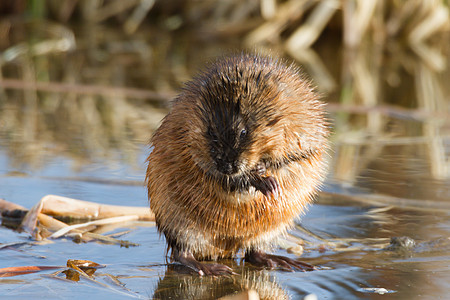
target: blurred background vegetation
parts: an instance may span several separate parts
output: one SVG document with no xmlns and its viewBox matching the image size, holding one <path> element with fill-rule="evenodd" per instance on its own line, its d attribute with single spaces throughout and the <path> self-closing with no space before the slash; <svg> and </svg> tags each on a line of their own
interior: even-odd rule
<svg viewBox="0 0 450 300">
<path fill-rule="evenodd" d="M 246 51 L 268 54 L 299 63 L 315 82 L 327 102 L 335 130 L 331 174 L 337 180 L 346 184 L 370 185 L 371 189 L 377 189 L 377 177 L 401 179 L 406 171 L 411 182 L 429 182 L 430 189 L 417 191 L 409 184 L 403 187 L 401 193 L 410 193 L 419 198 L 425 193 L 434 193 L 437 198 L 446 199 L 449 193 L 432 189 L 434 180 L 450 180 L 450 100 L 448 57 L 450 53 L 450 34 L 449 1 L 445 0 L 249 0 L 245 1 L 183 0 L 1 0 L 0 8 L 0 146 L 7 151 L 13 167 L 20 170 L 23 166 L 38 168 L 44 161 L 43 156 L 66 155 L 81 164 L 103 157 L 134 162 L 141 152 L 139 145 L 146 144 L 152 132 L 166 112 L 169 100 L 175 95 L 184 82 L 192 77 L 196 70 L 215 58 L 231 53 Z M 411 179 L 411 170 L 421 170 Z M 369 183 L 364 180 L 368 177 L 376 178 Z"/>
</svg>

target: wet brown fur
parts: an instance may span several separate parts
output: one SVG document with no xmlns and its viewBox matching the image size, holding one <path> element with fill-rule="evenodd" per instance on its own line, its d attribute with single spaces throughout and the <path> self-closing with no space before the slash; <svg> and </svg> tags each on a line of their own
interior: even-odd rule
<svg viewBox="0 0 450 300">
<path fill-rule="evenodd" d="M 176 99 L 170 112 L 165 118 L 151 140 L 153 149 L 148 159 L 147 182 L 151 210 L 155 213 L 158 230 L 166 236 L 168 247 L 192 252 L 197 259 L 214 259 L 233 256 L 240 250 L 261 250 L 271 246 L 276 237 L 284 233 L 293 223 L 294 218 L 303 212 L 320 184 L 324 175 L 324 157 L 327 147 L 328 125 L 324 116 L 323 107 L 310 83 L 304 79 L 295 67 L 289 67 L 269 58 L 250 55 L 242 55 L 220 60 L 212 65 L 187 85 Z M 249 177 L 256 176 L 252 170 L 263 161 L 267 172 L 262 176 L 273 176 L 279 184 L 281 192 L 279 196 L 271 194 L 267 196 L 253 187 L 246 190 L 227 191 L 223 187 L 226 176 L 220 175 L 211 157 L 206 124 L 213 124 L 217 130 L 222 130 L 220 123 L 211 112 L 215 106 L 224 104 L 225 110 L 233 106 L 229 103 L 238 105 L 241 117 L 237 122 L 248 124 L 250 140 L 239 157 L 238 174 L 245 174 Z M 224 117 L 233 116 L 232 112 Z"/>
</svg>

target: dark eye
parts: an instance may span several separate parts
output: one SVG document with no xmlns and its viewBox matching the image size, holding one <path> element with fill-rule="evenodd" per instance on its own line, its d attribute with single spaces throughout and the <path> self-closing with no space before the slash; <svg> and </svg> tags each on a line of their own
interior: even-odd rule
<svg viewBox="0 0 450 300">
<path fill-rule="evenodd" d="M 247 135 L 247 130 L 246 129 L 242 129 L 240 133 L 240 139 L 244 139 Z"/>
<path fill-rule="evenodd" d="M 218 142 L 218 138 L 216 133 L 210 128 L 208 130 L 208 134 L 212 141 L 212 142 L 216 143 Z"/>
</svg>

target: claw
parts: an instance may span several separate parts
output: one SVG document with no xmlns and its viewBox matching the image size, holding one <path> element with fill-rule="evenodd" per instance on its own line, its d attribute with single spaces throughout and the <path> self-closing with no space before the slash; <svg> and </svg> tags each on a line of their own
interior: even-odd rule
<svg viewBox="0 0 450 300">
<path fill-rule="evenodd" d="M 253 183 L 253 184 L 257 190 L 261 191 L 266 197 L 269 197 L 271 193 L 272 194 L 276 200 L 279 197 L 281 190 L 279 185 L 277 181 L 274 177 L 270 176 L 267 177 L 264 177 L 260 178 L 260 180 Z"/>
<path fill-rule="evenodd" d="M 274 177 L 270 176 L 265 178 L 266 182 L 268 183 L 269 189 L 274 196 L 276 200 L 277 199 L 280 194 L 280 187 L 277 181 Z"/>
</svg>

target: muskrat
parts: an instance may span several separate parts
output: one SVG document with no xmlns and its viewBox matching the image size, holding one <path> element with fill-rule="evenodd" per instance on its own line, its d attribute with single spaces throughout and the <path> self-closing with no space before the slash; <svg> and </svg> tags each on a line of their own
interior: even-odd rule
<svg viewBox="0 0 450 300">
<path fill-rule="evenodd" d="M 158 231 L 164 234 L 173 259 L 201 274 L 232 274 L 231 268 L 221 264 L 200 262 L 233 257 L 240 249 L 244 251 L 246 261 L 262 266 L 311 270 L 313 266 L 286 257 L 267 254 L 263 251 L 273 246 L 276 239 L 294 224 L 294 219 L 305 210 L 322 181 L 325 171 L 325 156 L 329 131 L 322 103 L 309 80 L 304 79 L 297 67 L 285 65 L 274 59 L 257 55 L 243 54 L 218 60 L 187 84 L 173 102 L 172 107 L 151 139 L 152 152 L 149 156 L 146 180 L 151 209 L 155 214 Z"/>
</svg>

